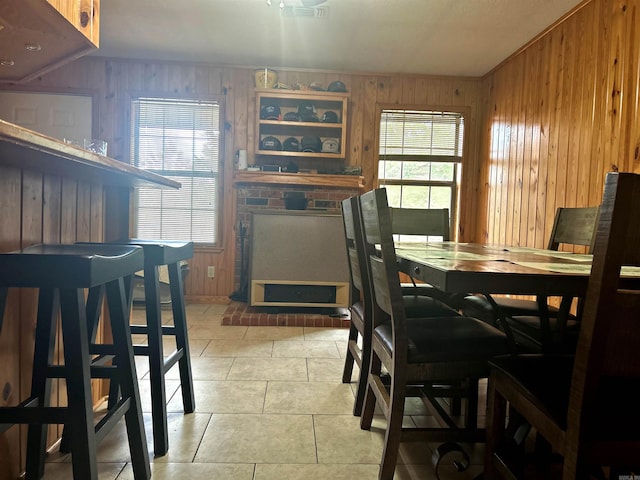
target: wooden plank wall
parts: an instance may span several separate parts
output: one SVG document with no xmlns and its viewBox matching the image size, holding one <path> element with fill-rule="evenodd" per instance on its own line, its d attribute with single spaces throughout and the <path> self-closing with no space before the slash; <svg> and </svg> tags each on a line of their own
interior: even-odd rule
<svg viewBox="0 0 640 480">
<path fill-rule="evenodd" d="M 38 243 L 72 243 L 76 241 L 102 241 L 104 196 L 102 187 L 48 175 L 0 166 L 0 251 L 10 251 Z M 14 405 L 29 396 L 30 389 L 37 304 L 37 291 L 30 289 L 10 289 L 0 339 L 0 405 Z M 0 435 L 0 479 L 16 479 L 23 461 L 24 446 L 26 439 L 26 427 L 14 427 Z M 53 402 L 65 402 L 63 389 L 59 393 L 54 383 Z M 50 441 L 58 437 L 60 433 L 58 428 L 51 428 Z M 58 347 L 58 361 L 61 356 L 61 347 Z"/>
<path fill-rule="evenodd" d="M 556 208 L 562 206 L 587 206 L 600 204 L 605 173 L 610 170 L 639 172 L 640 127 L 638 122 L 640 105 L 640 0 L 592 0 L 546 34 L 484 78 L 482 83 L 483 115 L 481 134 L 482 193 L 480 203 L 484 207 L 479 224 L 478 238 L 486 242 L 541 247 L 545 246 L 550 234 Z"/>
<path fill-rule="evenodd" d="M 191 298 L 210 299 L 217 296 L 225 298 L 235 289 L 234 272 L 236 241 L 236 199 L 232 181 L 235 151 L 246 148 L 251 164 L 255 149 L 255 111 L 254 68 L 235 68 L 189 63 L 157 62 L 93 58 L 84 58 L 50 73 L 30 83 L 27 88 L 38 91 L 89 91 L 94 92 L 97 134 L 108 142 L 109 156 L 128 162 L 129 106 L 132 95 L 184 97 L 225 97 L 225 113 L 227 129 L 225 134 L 222 242 L 217 248 L 199 249 L 191 262 L 185 290 Z M 333 80 L 342 80 L 350 91 L 348 156 L 347 165 L 362 166 L 367 190 L 374 185 L 377 172 L 375 134 L 379 105 L 461 110 L 465 113 L 467 138 L 461 193 L 460 238 L 468 241 L 476 230 L 476 196 L 480 168 L 477 155 L 480 99 L 480 80 L 473 78 L 449 78 L 417 76 L 374 75 L 288 70 L 279 70 L 279 81 L 287 83 L 319 81 L 326 86 Z M 216 278 L 210 280 L 206 274 L 208 265 L 216 266 Z"/>
</svg>

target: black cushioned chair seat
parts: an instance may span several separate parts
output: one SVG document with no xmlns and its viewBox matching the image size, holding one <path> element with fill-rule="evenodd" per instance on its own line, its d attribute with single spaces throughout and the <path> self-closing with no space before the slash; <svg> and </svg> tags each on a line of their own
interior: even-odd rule
<svg viewBox="0 0 640 480">
<path fill-rule="evenodd" d="M 488 360 L 496 355 L 509 353 L 506 335 L 489 326 L 485 323 L 474 318 L 458 316 L 459 317 L 435 317 L 406 319 L 407 334 L 409 341 L 408 363 L 416 363 Z M 392 331 L 390 323 L 384 323 L 374 329 L 374 334 L 390 352 L 392 348 Z"/>
<path fill-rule="evenodd" d="M 471 295 L 466 297 L 461 301 L 460 306 L 463 315 L 470 316 L 481 319 L 489 323 L 493 323 L 496 318 L 496 313 L 494 308 L 485 296 L 477 295 Z M 531 300 L 503 297 L 495 297 L 494 299 L 499 306 L 502 314 L 506 317 L 510 317 L 515 315 L 524 316 L 532 316 L 537 315 L 539 311 L 537 302 Z M 558 309 L 550 304 L 548 308 L 550 317 L 554 317 L 558 315 Z"/>
<path fill-rule="evenodd" d="M 546 413 L 562 428 L 566 428 L 566 420 L 574 359 L 573 355 L 541 355 L 533 354 L 494 358 L 489 364 L 512 379 L 523 396 L 540 406 L 544 405 Z"/>
<path fill-rule="evenodd" d="M 115 279 L 129 275 L 134 271 L 143 269 L 144 265 L 143 249 L 137 246 L 121 245 L 79 245 L 39 244 L 15 251 L 2 254 L 2 269 L 0 269 L 0 285 L 13 287 L 50 288 L 88 288 L 106 283 Z"/>
<path fill-rule="evenodd" d="M 405 306 L 405 315 L 410 318 L 427 316 L 431 317 L 448 316 L 459 316 L 458 312 L 444 303 L 432 297 L 419 295 L 403 295 L 403 299 Z"/>
</svg>

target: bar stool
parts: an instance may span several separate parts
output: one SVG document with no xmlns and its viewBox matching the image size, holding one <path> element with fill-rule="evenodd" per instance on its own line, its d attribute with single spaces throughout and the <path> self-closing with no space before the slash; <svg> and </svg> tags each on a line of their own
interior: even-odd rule
<svg viewBox="0 0 640 480">
<path fill-rule="evenodd" d="M 121 417 L 125 418 L 132 465 L 135 479 L 149 479 L 151 474 L 129 327 L 129 308 L 126 290 L 132 287 L 131 277 L 144 265 L 142 249 L 134 246 L 96 245 L 37 245 L 13 252 L 0 254 L 0 306 L 4 306 L 7 289 L 13 287 L 39 288 L 39 293 L 31 392 L 30 397 L 16 406 L 0 407 L 0 432 L 16 424 L 29 424 L 27 438 L 26 479 L 39 479 L 43 476 L 47 431 L 46 424 L 64 424 L 70 433 L 69 445 L 72 456 L 73 478 L 97 480 L 96 446 Z M 114 344 L 90 345 L 86 315 L 99 315 L 103 305 L 92 305 L 85 301 L 84 291 L 87 287 L 90 291 L 105 290 Z M 121 396 L 94 428 L 91 382 L 91 377 L 115 379 L 122 389 Z M 68 406 L 50 407 L 52 380 L 56 378 L 65 378 Z M 61 313 L 62 336 L 64 347 L 64 365 L 54 365 L 57 311 Z M 94 356 L 117 359 L 114 365 L 91 361 Z"/>
<path fill-rule="evenodd" d="M 142 247 L 144 254 L 144 282 L 146 317 L 146 325 L 131 324 L 131 334 L 142 334 L 147 336 L 148 345 L 133 345 L 134 354 L 149 357 L 154 452 L 154 456 L 164 456 L 169 449 L 166 402 L 165 374 L 178 362 L 184 413 L 192 413 L 195 409 L 195 405 L 188 339 L 182 276 L 180 270 L 180 262 L 193 257 L 193 242 L 134 239 L 128 239 L 111 243 L 122 245 L 132 245 Z M 159 267 L 166 265 L 168 270 L 170 293 L 174 326 L 162 325 L 159 280 Z M 176 348 L 165 360 L 163 350 L 163 336 L 175 336 Z M 110 393 L 110 403 L 118 396 L 116 390 L 112 389 Z"/>
</svg>

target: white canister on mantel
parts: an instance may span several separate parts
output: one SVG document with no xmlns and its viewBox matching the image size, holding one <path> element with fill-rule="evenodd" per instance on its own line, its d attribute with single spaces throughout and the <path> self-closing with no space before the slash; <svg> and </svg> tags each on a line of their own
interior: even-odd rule
<svg viewBox="0 0 640 480">
<path fill-rule="evenodd" d="M 238 169 L 241 170 L 246 170 L 248 166 L 247 151 L 248 150 L 239 150 L 238 153 Z"/>
</svg>

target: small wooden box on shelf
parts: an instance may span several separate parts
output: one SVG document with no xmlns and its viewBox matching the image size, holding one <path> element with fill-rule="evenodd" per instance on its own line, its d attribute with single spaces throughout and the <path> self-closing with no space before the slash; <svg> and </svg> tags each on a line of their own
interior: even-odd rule
<svg viewBox="0 0 640 480">
<path fill-rule="evenodd" d="M 347 146 L 347 112 L 349 93 L 317 91 L 266 89 L 256 89 L 256 112 L 257 116 L 256 127 L 256 154 L 266 156 L 307 158 L 345 159 Z M 298 139 L 299 150 L 273 149 L 267 148 L 264 141 L 265 137 L 275 137 L 283 147 L 287 138 L 293 137 Z M 321 143 L 312 151 L 304 151 L 303 138 L 313 139 L 318 137 Z M 317 121 L 309 121 L 309 116 L 299 115 L 306 107 L 315 113 Z M 329 139 L 335 139 L 337 146 L 332 148 L 322 144 Z M 266 107 L 271 107 L 269 116 L 264 114 Z"/>
</svg>

